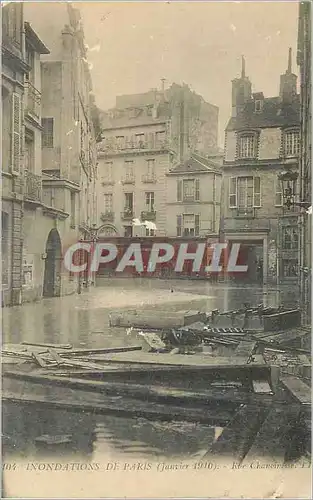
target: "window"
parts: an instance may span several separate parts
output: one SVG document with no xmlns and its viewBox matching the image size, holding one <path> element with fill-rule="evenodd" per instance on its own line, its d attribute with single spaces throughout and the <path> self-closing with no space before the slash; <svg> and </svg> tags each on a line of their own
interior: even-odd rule
<svg viewBox="0 0 313 500">
<path fill-rule="evenodd" d="M 287 226 L 282 228 L 282 245 L 284 250 L 297 250 L 298 248 L 298 237 L 299 239 L 298 232 L 298 227 Z"/>
<path fill-rule="evenodd" d="M 45 148 L 53 148 L 54 144 L 54 118 L 42 118 L 42 125 L 43 129 L 42 136 L 42 147 Z"/>
<path fill-rule="evenodd" d="M 35 64 L 34 51 L 28 46 L 27 45 L 26 53 L 26 57 L 27 63 L 30 67 L 30 69 L 26 76 L 27 80 L 30 82 L 34 83 L 34 79 L 35 73 L 34 75 Z"/>
<path fill-rule="evenodd" d="M 124 237 L 132 237 L 133 235 L 133 227 L 131 226 L 124 226 Z"/>
<path fill-rule="evenodd" d="M 159 146 L 163 146 L 165 144 L 165 140 L 166 136 L 165 131 L 158 131 L 160 132 L 156 132 L 156 145 Z"/>
<path fill-rule="evenodd" d="M 283 192 L 282 183 L 277 177 L 275 187 L 275 206 L 277 206 L 281 207 L 283 204 Z"/>
<path fill-rule="evenodd" d="M 133 161 L 125 161 L 125 180 L 128 181 L 132 181 L 134 178 L 134 174 Z"/>
<path fill-rule="evenodd" d="M 259 100 L 255 100 L 255 112 L 261 112 L 263 108 L 263 101 Z"/>
<path fill-rule="evenodd" d="M 199 179 L 190 179 L 186 180 L 178 180 L 177 183 L 177 201 L 199 201 L 200 197 L 200 184 Z"/>
<path fill-rule="evenodd" d="M 229 179 L 229 208 L 236 208 L 237 206 L 237 178 L 235 177 L 233 177 Z"/>
<path fill-rule="evenodd" d="M 297 156 L 299 153 L 300 146 L 299 137 L 299 132 L 295 131 L 289 131 L 291 132 L 286 132 L 284 136 L 284 145 L 285 155 L 288 156 Z"/>
<path fill-rule="evenodd" d="M 260 177 L 254 177 L 239 177 L 237 178 L 233 177 L 229 179 L 229 208 L 244 208 L 244 209 L 256 207 L 261 207 L 261 184 Z"/>
<path fill-rule="evenodd" d="M 147 176 L 149 179 L 153 179 L 155 175 L 155 161 L 154 159 L 151 159 L 147 160 Z"/>
<path fill-rule="evenodd" d="M 282 262 L 282 271 L 283 277 L 288 278 L 296 278 L 298 275 L 298 263 L 296 259 L 284 259 Z"/>
<path fill-rule="evenodd" d="M 186 214 L 182 215 L 178 215 L 177 218 L 177 236 L 198 236 L 200 232 L 200 216 L 197 214 Z"/>
<path fill-rule="evenodd" d="M 75 227 L 76 223 L 76 193 L 72 192 L 71 191 L 70 199 L 71 207 L 71 211 L 70 218 L 71 216 L 70 223 L 71 227 Z"/>
<path fill-rule="evenodd" d="M 33 172 L 34 170 L 34 135 L 32 131 L 25 129 L 25 169 L 29 171 L 29 172 Z"/>
<path fill-rule="evenodd" d="M 141 148 L 143 148 L 145 143 L 145 135 L 142 133 L 135 135 L 135 141 L 136 147 Z"/>
<path fill-rule="evenodd" d="M 104 164 L 103 181 L 105 183 L 112 183 L 113 181 L 113 163 L 111 162 L 107 162 Z"/>
<path fill-rule="evenodd" d="M 251 158 L 255 157 L 256 151 L 256 140 L 255 135 L 250 134 L 248 135 L 243 135 L 239 137 L 239 143 L 238 154 L 239 158 Z"/>
<path fill-rule="evenodd" d="M 146 210 L 149 212 L 153 212 L 154 210 L 154 192 L 147 192 L 145 193 L 146 203 Z"/>
<path fill-rule="evenodd" d="M 113 196 L 111 193 L 108 193 L 104 194 L 104 213 L 107 214 L 112 213 L 113 211 Z"/>
<path fill-rule="evenodd" d="M 123 136 L 116 136 L 116 144 L 118 149 L 122 149 L 124 146 L 125 141 L 125 137 Z"/>
<path fill-rule="evenodd" d="M 155 230 L 153 229 L 146 229 L 146 236 L 150 236 L 151 237 L 155 236 Z"/>
<path fill-rule="evenodd" d="M 1 245 L 2 253 L 1 251 L 2 259 L 2 285 L 8 285 L 9 283 L 9 226 L 9 215 L 5 212 L 2 211 L 2 222 L 1 241 Z"/>
<path fill-rule="evenodd" d="M 125 193 L 125 212 L 133 213 L 133 193 Z"/>
</svg>

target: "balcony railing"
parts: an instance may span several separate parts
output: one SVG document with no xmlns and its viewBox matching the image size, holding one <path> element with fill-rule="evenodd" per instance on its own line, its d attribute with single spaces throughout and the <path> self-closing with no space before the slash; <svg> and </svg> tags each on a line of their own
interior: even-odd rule
<svg viewBox="0 0 313 500">
<path fill-rule="evenodd" d="M 32 84 L 31 82 L 30 82 L 26 82 L 26 112 L 31 114 L 38 118 L 40 117 L 41 94 Z"/>
<path fill-rule="evenodd" d="M 41 176 L 40 176 L 28 171 L 25 171 L 25 199 L 30 200 L 36 202 L 41 202 L 42 198 L 42 180 Z"/>
<path fill-rule="evenodd" d="M 143 175 L 142 178 L 142 182 L 145 183 L 156 183 L 156 178 L 155 174 L 146 174 L 148 175 Z"/>
<path fill-rule="evenodd" d="M 114 213 L 110 211 L 106 211 L 108 212 L 101 213 L 101 215 L 100 217 L 102 222 L 113 222 L 114 220 Z"/>
<path fill-rule="evenodd" d="M 128 220 L 133 219 L 134 217 L 134 213 L 132 208 L 125 208 L 123 212 L 121 212 L 121 219 Z"/>
<path fill-rule="evenodd" d="M 240 207 L 236 209 L 236 217 L 241 218 L 255 218 L 256 215 L 254 207 Z"/>
<path fill-rule="evenodd" d="M 135 184 L 135 177 L 133 176 L 127 176 L 121 180 L 122 184 Z"/>
<path fill-rule="evenodd" d="M 143 221 L 147 220 L 148 221 L 155 221 L 156 219 L 156 212 L 154 211 L 142 211 L 141 214 L 141 220 Z"/>
<path fill-rule="evenodd" d="M 104 140 L 97 145 L 98 152 L 103 152 L 108 154 L 113 153 L 117 154 L 125 151 L 125 152 L 145 150 L 155 150 L 157 151 L 167 149 L 169 146 L 169 141 L 167 140 L 160 141 L 152 137 L 150 140 L 140 141 L 137 142 L 125 139 L 124 141 L 117 142 L 109 138 Z"/>
<path fill-rule="evenodd" d="M 255 232 L 259 231 L 268 232 L 270 229 L 270 221 L 267 219 L 263 219 L 253 218 L 255 219 L 247 218 L 233 218 L 224 218 L 224 231 L 229 232 Z"/>
<path fill-rule="evenodd" d="M 103 180 L 101 183 L 103 187 L 106 186 L 113 185 L 115 184 L 114 180 Z"/>
</svg>

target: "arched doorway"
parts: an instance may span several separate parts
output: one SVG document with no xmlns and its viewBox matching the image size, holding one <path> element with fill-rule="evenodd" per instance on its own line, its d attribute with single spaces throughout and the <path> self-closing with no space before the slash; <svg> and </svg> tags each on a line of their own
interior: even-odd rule
<svg viewBox="0 0 313 500">
<path fill-rule="evenodd" d="M 59 234 L 57 229 L 52 229 L 49 234 L 47 240 L 45 252 L 46 252 L 45 267 L 44 275 L 43 292 L 43 297 L 56 297 L 60 296 L 61 290 L 61 242 Z"/>
</svg>

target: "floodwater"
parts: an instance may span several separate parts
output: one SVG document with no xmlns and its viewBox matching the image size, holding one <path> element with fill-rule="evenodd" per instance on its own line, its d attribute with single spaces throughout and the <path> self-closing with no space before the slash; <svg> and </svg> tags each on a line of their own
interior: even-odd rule
<svg viewBox="0 0 313 500">
<path fill-rule="evenodd" d="M 283 301 L 291 305 L 296 305 L 296 299 L 291 295 L 289 290 L 267 289 L 261 287 L 214 285 L 201 281 L 126 280 L 117 279 L 108 281 L 84 294 L 52 299 L 45 299 L 38 303 L 3 309 L 3 343 L 32 342 L 69 343 L 76 347 L 109 347 L 135 344 L 134 339 L 122 329 L 108 327 L 109 314 L 113 310 L 159 307 L 163 313 L 185 309 L 210 310 L 214 309 L 227 310 L 239 308 L 246 302 L 253 306 L 262 303 L 267 306 L 275 306 Z M 209 447 L 219 429 L 207 426 L 180 422 L 169 423 L 148 421 L 144 419 L 120 418 L 83 413 L 75 413 L 10 403 L 5 403 L 3 407 L 2 440 L 4 460 L 20 458 L 37 459 L 44 456 L 61 456 L 70 459 L 96 461 L 104 457 L 129 456 L 151 459 L 155 458 L 200 457 Z M 44 435 L 70 437 L 57 444 L 44 443 L 37 439 Z"/>
</svg>

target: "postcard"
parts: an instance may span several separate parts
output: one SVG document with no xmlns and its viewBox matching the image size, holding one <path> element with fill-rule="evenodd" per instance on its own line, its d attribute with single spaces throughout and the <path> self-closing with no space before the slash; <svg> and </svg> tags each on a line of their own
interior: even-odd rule
<svg viewBox="0 0 313 500">
<path fill-rule="evenodd" d="M 2 2 L 2 354 L 2 498 L 311 498 L 311 221 L 311 2 L 161 1 L 57 2 Z"/>
</svg>

